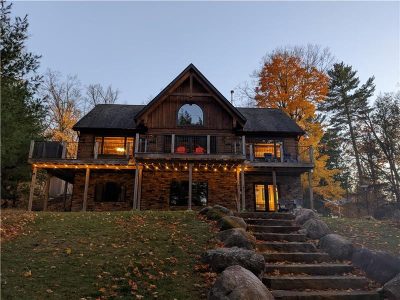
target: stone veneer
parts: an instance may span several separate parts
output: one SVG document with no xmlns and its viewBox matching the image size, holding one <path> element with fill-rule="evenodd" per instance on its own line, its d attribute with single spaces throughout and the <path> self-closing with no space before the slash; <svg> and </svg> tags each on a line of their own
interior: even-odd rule
<svg viewBox="0 0 400 300">
<path fill-rule="evenodd" d="M 134 178 L 134 171 L 95 171 L 91 170 L 90 174 L 87 205 L 87 210 L 103 211 L 122 210 L 127 210 L 132 209 Z M 104 183 L 108 181 L 116 182 L 126 187 L 125 197 L 125 201 L 117 202 L 94 202 L 95 187 L 97 183 Z M 71 207 L 71 211 L 78 211 L 82 210 L 85 181 L 85 172 L 83 171 L 75 174 L 75 180 L 73 188 L 72 202 Z"/>
<path fill-rule="evenodd" d="M 170 184 L 172 180 L 183 181 L 188 181 L 188 172 L 173 171 L 169 172 L 159 171 L 143 171 L 141 198 L 141 210 L 163 210 L 174 209 L 173 207 L 169 207 Z M 237 196 L 236 172 L 215 172 L 211 171 L 207 172 L 203 171 L 193 171 L 193 182 L 208 182 L 208 205 L 220 204 L 233 210 L 237 210 L 236 200 Z M 175 209 L 187 209 L 186 205 L 185 207 L 176 207 Z M 196 207 L 191 208 L 196 209 Z"/>
</svg>

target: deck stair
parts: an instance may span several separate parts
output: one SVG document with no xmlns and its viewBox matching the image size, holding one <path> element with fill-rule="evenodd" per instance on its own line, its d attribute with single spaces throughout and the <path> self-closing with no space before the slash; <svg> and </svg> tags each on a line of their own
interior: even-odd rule
<svg viewBox="0 0 400 300">
<path fill-rule="evenodd" d="M 266 262 L 266 267 L 263 282 L 272 293 L 277 300 L 328 300 L 381 300 L 380 294 L 375 289 L 371 287 L 371 283 L 367 278 L 360 276 L 353 266 L 346 262 L 333 261 L 328 254 L 320 251 L 312 242 L 307 240 L 306 236 L 298 232 L 301 227 L 294 225 L 294 215 L 287 213 L 257 213 L 247 212 L 237 214 L 246 220 L 249 229 L 257 239 L 257 251 L 264 255 Z"/>
</svg>

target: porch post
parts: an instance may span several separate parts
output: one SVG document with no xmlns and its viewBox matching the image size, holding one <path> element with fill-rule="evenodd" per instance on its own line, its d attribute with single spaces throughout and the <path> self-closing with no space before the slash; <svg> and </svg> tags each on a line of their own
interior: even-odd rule
<svg viewBox="0 0 400 300">
<path fill-rule="evenodd" d="M 310 208 L 310 209 L 314 209 L 313 195 L 312 180 L 312 171 L 311 169 L 308 173 L 308 178 L 309 192 Z"/>
<path fill-rule="evenodd" d="M 35 167 L 33 167 L 31 183 L 30 188 L 29 200 L 28 205 L 28 211 L 32 211 L 33 200 L 34 192 L 35 187 L 36 183 L 37 168 Z"/>
<path fill-rule="evenodd" d="M 138 184 L 137 201 L 137 209 L 140 210 L 141 200 L 141 190 L 142 182 L 143 170 L 143 166 L 139 166 L 139 171 Z"/>
<path fill-rule="evenodd" d="M 83 204 L 82 211 L 86 211 L 87 209 L 87 204 L 88 190 L 90 175 L 90 169 L 88 168 L 86 168 L 85 183 L 84 193 Z"/>
<path fill-rule="evenodd" d="M 237 168 L 236 173 L 236 177 L 237 193 L 237 211 L 239 212 L 241 207 L 240 202 L 241 202 L 240 199 L 240 194 L 241 196 L 240 189 L 240 172 Z"/>
<path fill-rule="evenodd" d="M 66 211 L 66 204 L 67 198 L 68 182 L 66 181 L 64 181 L 64 211 Z"/>
<path fill-rule="evenodd" d="M 273 184 L 273 197 L 275 205 L 275 210 L 279 209 L 278 208 L 277 190 L 276 177 L 276 171 L 274 170 L 272 170 Z"/>
<path fill-rule="evenodd" d="M 134 184 L 133 202 L 133 206 L 132 208 L 133 210 L 137 209 L 138 191 L 139 173 L 139 167 L 137 163 L 136 165 L 135 173 Z"/>
<path fill-rule="evenodd" d="M 242 136 L 242 154 L 245 158 L 246 156 L 246 147 L 245 136 Z"/>
<path fill-rule="evenodd" d="M 242 211 L 244 211 L 246 206 L 245 203 L 245 182 L 244 169 L 244 165 L 241 165 L 241 196 L 241 201 L 242 201 L 241 205 Z"/>
<path fill-rule="evenodd" d="M 207 135 L 207 154 L 210 154 L 210 135 Z"/>
<path fill-rule="evenodd" d="M 140 152 L 139 151 L 139 143 L 140 137 L 139 133 L 136 133 L 135 138 L 135 144 L 134 153 Z"/>
<path fill-rule="evenodd" d="M 193 163 L 190 163 L 189 166 L 189 179 L 188 196 L 188 210 L 191 210 L 192 208 L 192 183 Z"/>
<path fill-rule="evenodd" d="M 45 188 L 44 193 L 45 191 L 43 202 L 43 211 L 46 211 L 47 209 L 49 196 L 50 182 L 51 177 L 47 172 L 46 177 Z"/>
</svg>

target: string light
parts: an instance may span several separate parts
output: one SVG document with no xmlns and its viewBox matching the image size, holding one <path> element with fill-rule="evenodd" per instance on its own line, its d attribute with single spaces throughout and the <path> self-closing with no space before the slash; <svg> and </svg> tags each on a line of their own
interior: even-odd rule
<svg viewBox="0 0 400 300">
<path fill-rule="evenodd" d="M 179 169 L 175 167 L 174 170 L 177 171 Z"/>
<path fill-rule="evenodd" d="M 217 170 L 218 169 L 214 168 L 214 172 L 217 172 Z"/>
</svg>

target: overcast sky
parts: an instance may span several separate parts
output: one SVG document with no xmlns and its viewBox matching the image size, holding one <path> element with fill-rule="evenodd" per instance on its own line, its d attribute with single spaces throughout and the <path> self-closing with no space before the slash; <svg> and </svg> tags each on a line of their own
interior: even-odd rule
<svg viewBox="0 0 400 300">
<path fill-rule="evenodd" d="M 311 43 L 330 48 L 335 57 L 354 67 L 364 82 L 371 75 L 376 76 L 377 93 L 400 90 L 399 33 L 400 2 L 190 2 L 14 2 L 13 13 L 20 16 L 29 14 L 30 29 L 29 50 L 42 55 L 41 72 L 49 68 L 65 74 L 76 74 L 84 86 L 93 83 L 110 84 L 121 91 L 119 103 L 140 104 L 148 101 L 149 97 L 154 96 L 190 63 L 194 63 L 207 78 L 228 98 L 231 90 L 244 81 L 249 80 L 249 74 L 258 67 L 262 57 L 274 48 L 286 45 L 304 45 Z"/>
</svg>

